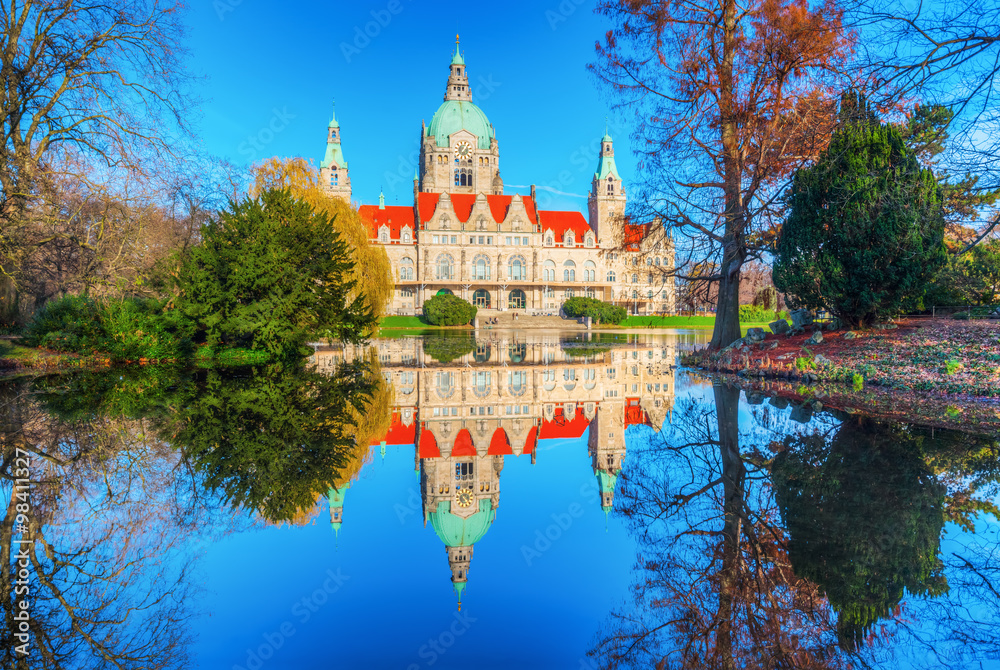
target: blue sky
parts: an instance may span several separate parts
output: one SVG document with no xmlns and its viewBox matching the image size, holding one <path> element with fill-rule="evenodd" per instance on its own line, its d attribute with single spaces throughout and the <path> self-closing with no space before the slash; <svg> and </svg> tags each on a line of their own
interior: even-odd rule
<svg viewBox="0 0 1000 670">
<path fill-rule="evenodd" d="M 356 200 L 374 204 L 383 188 L 387 204 L 410 204 L 420 121 L 429 121 L 442 100 L 456 34 L 460 34 L 476 102 L 495 126 L 501 151 L 501 171 L 505 184 L 542 187 L 584 197 L 588 190 L 606 117 L 610 118 L 620 168 L 627 183 L 636 173 L 628 141 L 631 125 L 611 112 L 609 96 L 585 68 L 594 58 L 594 45 L 609 27 L 604 18 L 594 14 L 592 0 L 456 4 L 392 0 L 329 3 L 305 2 L 291 4 L 245 0 L 216 0 L 192 4 L 188 17 L 191 70 L 201 78 L 198 89 L 203 101 L 199 133 L 207 152 L 242 164 L 272 156 L 302 156 L 320 162 L 334 97 Z M 586 209 L 586 198 L 548 193 L 540 202 L 547 209 Z M 527 192 L 527 188 L 508 188 L 508 192 Z"/>
</svg>

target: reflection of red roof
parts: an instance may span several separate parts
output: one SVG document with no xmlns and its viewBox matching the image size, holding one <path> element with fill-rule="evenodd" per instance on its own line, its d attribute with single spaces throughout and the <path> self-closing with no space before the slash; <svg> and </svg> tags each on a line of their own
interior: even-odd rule
<svg viewBox="0 0 1000 670">
<path fill-rule="evenodd" d="M 390 240 L 401 240 L 401 229 L 405 226 L 409 226 L 412 230 L 414 226 L 413 207 L 387 206 L 383 208 L 373 205 L 364 205 L 359 208 L 359 213 L 368 228 L 369 237 L 373 239 L 377 238 L 379 229 L 383 225 L 388 225 Z"/>
<path fill-rule="evenodd" d="M 488 450 L 488 455 L 512 455 L 513 451 L 508 437 L 503 428 L 497 428 L 492 437 Z"/>
<path fill-rule="evenodd" d="M 433 433 L 425 428 L 422 427 L 418 449 L 420 458 L 435 458 L 441 456 L 440 451 Z"/>
<path fill-rule="evenodd" d="M 471 215 L 477 196 L 473 194 L 449 194 L 456 215 L 461 222 L 467 222 Z M 496 222 L 504 221 L 514 196 L 487 195 L 486 199 L 493 218 Z M 437 193 L 418 193 L 418 202 L 421 222 L 427 222 L 432 218 L 441 195 Z M 529 222 L 533 224 L 536 217 L 535 204 L 530 196 L 521 196 Z"/>
<path fill-rule="evenodd" d="M 383 441 L 388 445 L 405 445 L 414 444 L 416 427 L 416 423 L 413 422 L 408 426 L 403 425 L 399 412 L 393 412 L 391 426 L 385 436 L 380 440 L 373 441 L 371 445 L 380 445 Z"/>
<path fill-rule="evenodd" d="M 575 438 L 580 438 L 589 426 L 590 422 L 583 416 L 582 412 L 577 411 L 573 419 L 568 422 L 563 415 L 563 411 L 561 407 L 557 407 L 552 421 L 543 421 L 541 426 L 539 438 L 544 439 Z"/>
<path fill-rule="evenodd" d="M 533 453 L 535 449 L 537 442 L 537 429 L 533 427 L 529 433 L 522 453 L 525 455 L 529 455 Z"/>
<path fill-rule="evenodd" d="M 473 456 L 477 455 L 476 449 L 473 443 L 471 435 L 468 429 L 461 429 L 457 435 L 451 452 L 451 456 Z"/>
<path fill-rule="evenodd" d="M 627 398 L 626 401 L 624 421 L 626 427 L 630 425 L 651 425 L 651 422 L 645 410 L 641 407 L 639 398 Z"/>
<path fill-rule="evenodd" d="M 554 243 L 561 246 L 566 230 L 573 230 L 576 240 L 576 244 L 582 244 L 586 233 L 592 230 L 580 212 L 558 211 L 540 211 L 540 224 L 543 232 L 550 229 L 554 232 Z"/>
</svg>

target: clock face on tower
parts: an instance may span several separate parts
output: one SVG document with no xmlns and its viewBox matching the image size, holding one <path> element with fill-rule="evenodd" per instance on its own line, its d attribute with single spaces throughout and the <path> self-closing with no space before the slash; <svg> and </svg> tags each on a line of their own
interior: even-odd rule
<svg viewBox="0 0 1000 670">
<path fill-rule="evenodd" d="M 471 160 L 472 156 L 472 147 L 470 143 L 462 139 L 457 145 L 455 151 L 458 158 L 462 160 Z"/>
<path fill-rule="evenodd" d="M 458 492 L 458 505 L 461 507 L 467 507 L 471 505 L 474 497 L 472 491 L 469 489 L 464 489 Z"/>
</svg>

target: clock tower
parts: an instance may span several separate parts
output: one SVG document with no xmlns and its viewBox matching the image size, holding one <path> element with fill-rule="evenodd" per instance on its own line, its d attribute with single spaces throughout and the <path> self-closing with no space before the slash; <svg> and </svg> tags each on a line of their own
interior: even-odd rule
<svg viewBox="0 0 1000 670">
<path fill-rule="evenodd" d="M 472 94 L 465 62 L 456 41 L 456 48 L 450 64 L 450 71 L 443 103 L 432 118 L 430 125 L 422 127 L 421 138 L 422 147 L 419 174 L 419 191 L 441 193 L 503 194 L 503 185 L 499 170 L 499 151 L 494 129 L 481 109 L 472 102 Z"/>
</svg>

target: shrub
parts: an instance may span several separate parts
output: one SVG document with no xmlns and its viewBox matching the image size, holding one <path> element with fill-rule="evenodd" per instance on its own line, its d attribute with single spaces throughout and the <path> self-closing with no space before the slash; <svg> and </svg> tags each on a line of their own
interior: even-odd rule
<svg viewBox="0 0 1000 670">
<path fill-rule="evenodd" d="M 922 167 L 916 155 L 907 148 L 898 128 L 866 115 L 845 120 L 833 135 L 828 148 L 812 166 L 797 171 L 787 201 L 789 212 L 777 240 L 773 276 L 776 287 L 794 297 L 793 305 L 813 309 L 826 308 L 851 327 L 861 327 L 892 317 L 905 305 L 924 296 L 928 282 L 948 259 L 943 240 L 945 224 L 942 205 L 942 191 L 931 170 Z"/>
<path fill-rule="evenodd" d="M 752 305 L 741 305 L 739 308 L 739 321 L 742 323 L 767 323 L 775 320 L 776 314 L 774 310 L 769 308 Z"/>
<path fill-rule="evenodd" d="M 946 367 L 945 371 L 947 375 L 952 375 L 957 373 L 964 367 L 962 363 L 958 361 L 954 360 L 950 360 L 946 362 Z"/>
<path fill-rule="evenodd" d="M 449 294 L 439 294 L 424 302 L 423 307 L 424 316 L 429 323 L 440 326 L 464 325 L 470 323 L 476 316 L 478 308 L 459 297 Z"/>
<path fill-rule="evenodd" d="M 862 375 L 855 373 L 852 378 L 853 386 L 854 391 L 859 392 L 863 390 L 864 386 L 864 378 Z"/>
<path fill-rule="evenodd" d="M 625 320 L 627 313 L 624 308 L 592 298 L 582 297 L 574 297 L 566 301 L 563 305 L 563 311 L 572 318 L 591 317 L 595 322 L 605 324 L 618 324 Z"/>
<path fill-rule="evenodd" d="M 190 351 L 190 324 L 175 310 L 164 311 L 161 301 L 147 299 L 95 300 L 82 296 L 67 296 L 48 302 L 37 314 L 26 330 L 25 340 L 26 344 L 48 348 L 56 351 L 86 354 L 99 353 L 115 361 L 137 360 L 141 358 L 158 359 L 180 359 Z"/>
<path fill-rule="evenodd" d="M 446 331 L 423 336 L 423 351 L 440 363 L 448 363 L 465 355 L 476 349 L 476 340 L 469 331 Z"/>
</svg>

